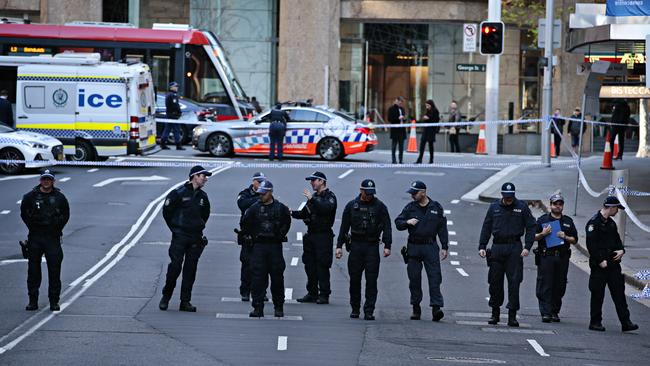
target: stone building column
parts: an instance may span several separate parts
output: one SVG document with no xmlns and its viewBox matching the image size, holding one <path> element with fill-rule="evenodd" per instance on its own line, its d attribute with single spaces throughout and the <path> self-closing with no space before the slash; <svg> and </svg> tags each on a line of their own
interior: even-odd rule
<svg viewBox="0 0 650 366">
<path fill-rule="evenodd" d="M 52 24 L 61 24 L 74 21 L 89 21 L 102 22 L 102 0 L 41 0 L 41 22 Z"/>
<path fill-rule="evenodd" d="M 315 104 L 322 104 L 325 100 L 325 77 L 327 73 L 328 97 L 330 107 L 338 108 L 340 43 L 340 0 L 280 0 L 279 15 L 278 81 L 278 99 L 282 101 L 313 98 Z"/>
</svg>

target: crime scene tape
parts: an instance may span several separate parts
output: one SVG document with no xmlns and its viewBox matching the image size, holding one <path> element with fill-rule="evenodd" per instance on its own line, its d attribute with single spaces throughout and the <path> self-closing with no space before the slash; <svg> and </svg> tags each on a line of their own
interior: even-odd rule
<svg viewBox="0 0 650 366">
<path fill-rule="evenodd" d="M 597 125 L 614 126 L 629 127 L 633 127 L 636 125 L 632 124 L 625 124 L 608 122 L 596 121 L 588 120 L 584 120 L 584 124 L 585 123 Z M 550 117 L 553 119 L 562 119 L 567 121 L 582 122 L 583 120 L 575 118 L 559 116 L 560 117 Z"/>
</svg>

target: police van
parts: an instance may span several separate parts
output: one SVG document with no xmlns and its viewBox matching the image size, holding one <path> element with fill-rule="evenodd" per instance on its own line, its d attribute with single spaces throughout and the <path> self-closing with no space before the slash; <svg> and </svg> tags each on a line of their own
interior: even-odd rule
<svg viewBox="0 0 650 366">
<path fill-rule="evenodd" d="M 155 149 L 155 92 L 150 69 L 146 64 L 134 63 L 101 62 L 99 53 L 64 53 L 55 55 L 27 56 L 0 56 L 0 67 L 7 76 L 7 68 L 15 68 L 16 128 L 45 134 L 59 139 L 64 144 L 64 153 L 72 159 L 81 161 L 104 160 L 108 157 L 129 154 L 143 154 Z"/>
</svg>

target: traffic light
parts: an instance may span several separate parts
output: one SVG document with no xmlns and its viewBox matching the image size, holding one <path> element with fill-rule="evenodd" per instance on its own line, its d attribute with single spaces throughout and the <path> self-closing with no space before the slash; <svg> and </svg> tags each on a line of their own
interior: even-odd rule
<svg viewBox="0 0 650 366">
<path fill-rule="evenodd" d="M 499 55 L 503 53 L 504 26 L 503 22 L 482 22 L 480 25 L 480 53 L 483 55 Z"/>
</svg>

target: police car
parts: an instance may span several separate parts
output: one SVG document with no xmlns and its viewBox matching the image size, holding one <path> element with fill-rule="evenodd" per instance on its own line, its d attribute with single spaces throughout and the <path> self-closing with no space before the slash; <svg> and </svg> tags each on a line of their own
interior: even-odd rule
<svg viewBox="0 0 650 366">
<path fill-rule="evenodd" d="M 284 155 L 295 155 L 318 156 L 326 160 L 339 160 L 351 154 L 373 151 L 377 144 L 377 138 L 370 126 L 357 121 L 344 113 L 323 107 L 300 106 L 284 105 L 281 110 L 286 111 L 289 117 L 285 138 Z M 215 157 L 225 157 L 237 154 L 258 154 L 269 155 L 269 145 L 268 130 L 270 123 L 270 111 L 267 111 L 247 121 L 228 121 L 207 125 L 200 125 L 194 129 L 192 142 L 194 149 L 208 152 Z"/>
<path fill-rule="evenodd" d="M 4 174 L 16 174 L 21 172 L 25 167 L 30 168 L 37 168 L 52 165 L 52 160 L 63 160 L 63 146 L 61 142 L 55 138 L 45 135 L 32 132 L 19 131 L 0 123 L 0 160 L 20 160 L 31 161 L 27 164 L 11 163 L 0 163 L 0 172 Z"/>
</svg>

